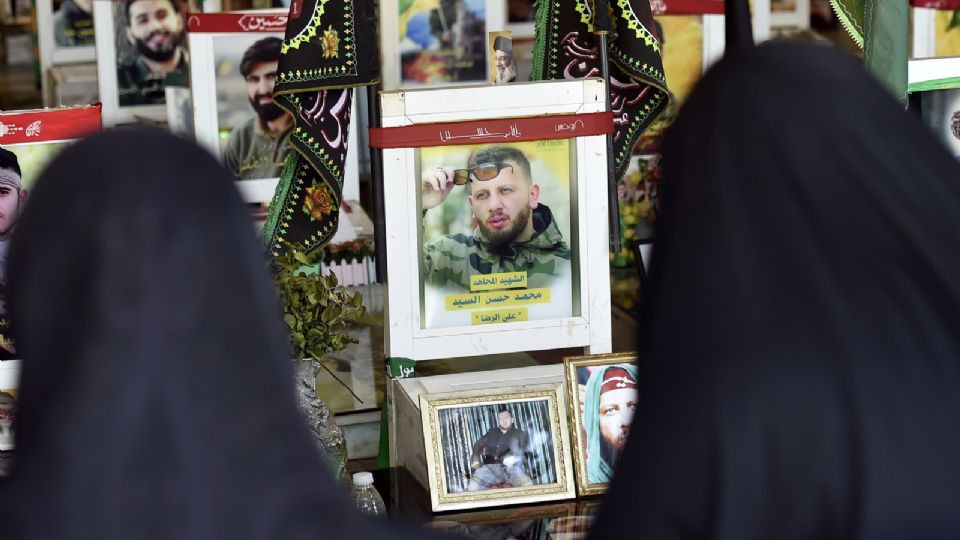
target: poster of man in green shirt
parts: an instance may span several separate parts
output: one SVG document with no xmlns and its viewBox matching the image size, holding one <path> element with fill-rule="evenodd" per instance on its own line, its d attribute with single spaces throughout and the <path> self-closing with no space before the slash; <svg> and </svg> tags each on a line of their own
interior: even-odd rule
<svg viewBox="0 0 960 540">
<path fill-rule="evenodd" d="M 238 180 L 266 179 L 279 177 L 289 148 L 288 136 L 293 124 L 292 116 L 274 103 L 272 98 L 282 41 L 279 36 L 258 34 L 224 37 L 214 43 L 218 74 L 217 81 L 218 121 L 221 133 L 229 132 L 222 150 L 223 163 Z M 244 52 L 237 58 L 238 51 Z"/>
<path fill-rule="evenodd" d="M 125 0 L 114 5 L 114 18 L 124 22 L 116 41 L 118 106 L 122 107 L 144 105 L 165 104 L 165 80 L 170 77 L 187 81 L 189 70 L 189 56 L 183 45 L 185 38 L 185 16 L 188 6 L 175 0 Z"/>
</svg>

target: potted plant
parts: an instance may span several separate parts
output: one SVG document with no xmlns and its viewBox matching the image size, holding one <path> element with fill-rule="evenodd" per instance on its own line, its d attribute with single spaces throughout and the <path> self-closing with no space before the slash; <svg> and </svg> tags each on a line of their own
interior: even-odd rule
<svg viewBox="0 0 960 540">
<path fill-rule="evenodd" d="M 336 376 L 327 364 L 325 354 L 340 351 L 355 340 L 341 330 L 360 319 L 366 313 L 359 292 L 338 286 L 337 277 L 332 274 L 322 275 L 314 261 L 295 245 L 288 243 L 286 252 L 274 258 L 277 272 L 275 278 L 283 312 L 283 319 L 289 331 L 290 345 L 296 368 L 298 404 L 319 446 L 328 457 L 336 477 L 341 480 L 346 474 L 346 444 L 343 435 L 326 406 L 316 393 L 316 377 L 321 369 L 327 371 L 357 399 L 356 394 Z"/>
</svg>

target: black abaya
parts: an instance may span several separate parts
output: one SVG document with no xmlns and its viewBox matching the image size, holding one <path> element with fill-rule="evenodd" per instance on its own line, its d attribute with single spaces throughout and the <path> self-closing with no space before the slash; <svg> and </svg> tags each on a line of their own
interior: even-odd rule
<svg viewBox="0 0 960 540">
<path fill-rule="evenodd" d="M 861 65 L 824 46 L 782 43 L 743 51 L 721 61 L 693 92 L 663 146 L 664 198 L 650 274 L 649 291 L 642 303 L 639 365 L 640 399 L 628 444 L 593 532 L 593 537 L 762 539 L 821 538 L 955 538 L 960 536 L 960 220 L 960 167 L 914 117 L 910 117 L 870 78 Z"/>
<path fill-rule="evenodd" d="M 278 308 L 252 222 L 227 173 L 206 151 L 163 132 L 137 130 L 100 134 L 66 149 L 39 178 L 12 245 L 9 266 L 18 347 L 24 355 L 16 459 L 12 475 L 0 485 L 0 537 L 6 539 L 133 539 L 146 538 L 213 539 L 388 538 L 404 534 L 403 527 L 363 518 L 352 508 L 346 489 L 335 484 L 303 425 L 293 398 L 293 375 Z"/>
</svg>

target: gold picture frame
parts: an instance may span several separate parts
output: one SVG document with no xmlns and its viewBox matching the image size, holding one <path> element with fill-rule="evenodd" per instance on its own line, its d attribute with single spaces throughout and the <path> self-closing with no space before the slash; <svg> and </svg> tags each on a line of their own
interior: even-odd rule
<svg viewBox="0 0 960 540">
<path fill-rule="evenodd" d="M 543 502 L 575 498 L 575 487 L 562 384 L 509 388 L 495 388 L 481 391 L 420 395 L 420 404 L 432 512 L 459 510 L 515 504 Z M 494 447 L 491 437 L 505 437 Z M 501 429 L 507 423 L 507 432 Z"/>
<path fill-rule="evenodd" d="M 608 464 L 609 454 L 598 452 L 595 455 L 596 464 L 592 466 L 588 458 L 590 444 L 584 423 L 586 406 L 587 390 L 592 385 L 603 387 L 602 377 L 606 371 L 603 367 L 625 366 L 635 385 L 637 381 L 636 366 L 638 355 L 635 351 L 618 353 L 565 357 L 564 364 L 567 416 L 570 420 L 569 430 L 576 474 L 576 480 L 578 495 L 596 495 L 606 492 L 609 480 L 597 480 L 601 476 L 605 477 L 612 473 L 613 464 Z M 623 400 L 616 412 L 611 414 L 611 424 L 621 420 L 625 428 L 615 434 L 611 432 L 611 437 L 618 436 L 617 443 L 611 444 L 606 437 L 598 416 L 597 427 L 590 431 L 597 439 L 596 449 L 604 445 L 613 446 L 624 443 L 633 414 L 632 404 L 637 400 L 635 394 L 630 402 Z M 597 409 L 600 405 L 601 388 L 597 388 Z"/>
</svg>

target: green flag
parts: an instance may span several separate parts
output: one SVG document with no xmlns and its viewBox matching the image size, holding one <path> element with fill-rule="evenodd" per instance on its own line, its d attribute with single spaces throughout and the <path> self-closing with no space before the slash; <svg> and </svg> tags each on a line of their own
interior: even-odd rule
<svg viewBox="0 0 960 540">
<path fill-rule="evenodd" d="M 864 52 L 864 64 L 902 103 L 906 103 L 909 27 L 908 2 L 904 0 L 830 0 L 830 4 L 844 27 L 853 39 Z"/>
<path fill-rule="evenodd" d="M 617 178 L 623 177 L 635 144 L 643 132 L 666 108 L 670 100 L 661 57 L 660 42 L 653 19 L 649 2 L 645 0 L 610 0 L 614 31 L 608 44 L 611 106 L 614 114 L 614 161 Z M 559 79 L 571 79 L 600 76 L 600 64 L 593 24 L 594 17 L 592 0 L 539 0 L 536 18 L 536 32 L 532 80 Z"/>
<path fill-rule="evenodd" d="M 289 139 L 294 152 L 289 153 L 276 190 L 262 234 L 263 244 L 275 256 L 286 250 L 285 242 L 296 245 L 311 258 L 330 240 L 337 229 L 347 151 L 353 87 L 378 82 L 379 72 L 375 42 L 376 35 L 374 6 L 370 0 L 294 0 L 291 5 L 274 90 L 274 101 L 294 116 L 294 125 Z"/>
</svg>

